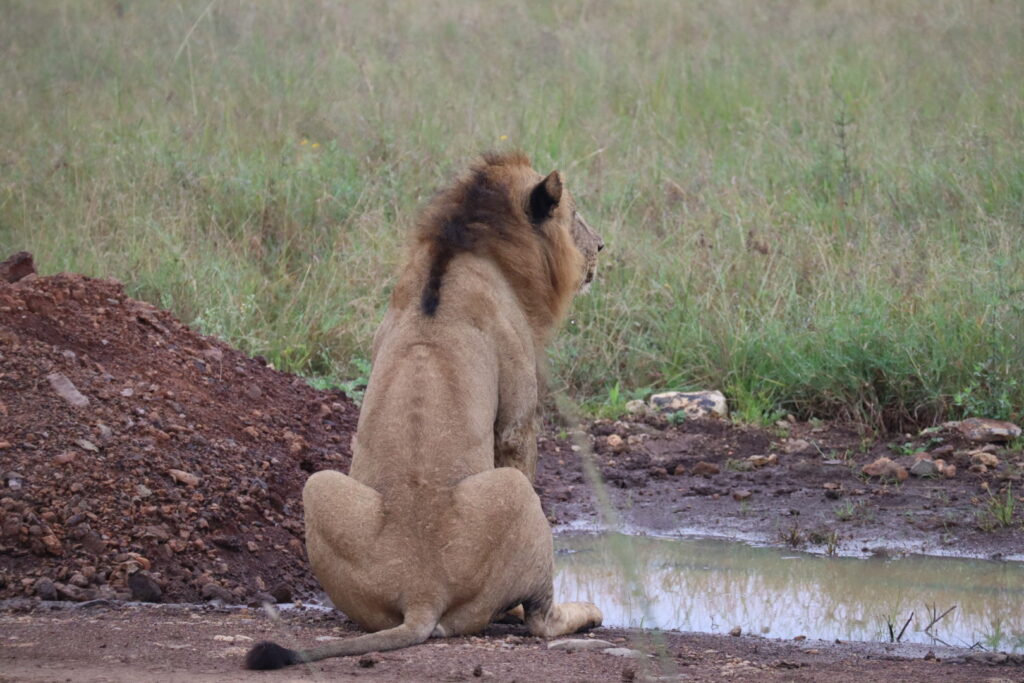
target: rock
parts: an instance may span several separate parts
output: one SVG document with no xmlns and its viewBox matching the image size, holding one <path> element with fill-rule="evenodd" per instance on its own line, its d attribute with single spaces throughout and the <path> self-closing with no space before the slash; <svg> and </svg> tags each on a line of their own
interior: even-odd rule
<svg viewBox="0 0 1024 683">
<path fill-rule="evenodd" d="M 57 594 L 60 599 L 76 602 L 82 602 L 93 599 L 95 595 L 95 590 L 80 588 L 76 586 L 57 583 L 54 584 Z"/>
<path fill-rule="evenodd" d="M 3 474 L 3 480 L 10 489 L 15 490 L 21 489 L 24 483 L 24 476 L 17 472 L 11 471 Z"/>
<path fill-rule="evenodd" d="M 777 454 L 772 454 L 767 456 L 763 455 L 755 455 L 749 456 L 746 460 L 752 467 L 757 468 L 776 464 L 778 460 Z"/>
<path fill-rule="evenodd" d="M 131 592 L 133 600 L 152 603 L 160 602 L 162 598 L 162 589 L 150 575 L 145 571 L 138 571 L 129 575 L 127 582 L 128 587 Z"/>
<path fill-rule="evenodd" d="M 880 457 L 873 462 L 863 467 L 862 472 L 869 476 L 902 481 L 908 478 L 908 474 L 907 470 L 890 459 L 886 457 Z"/>
<path fill-rule="evenodd" d="M 82 588 L 88 587 L 90 583 L 88 579 L 81 572 L 77 572 L 72 575 L 70 579 L 68 580 L 69 584 Z"/>
<path fill-rule="evenodd" d="M 751 491 L 744 489 L 734 490 L 731 494 L 734 500 L 738 501 L 742 501 L 750 498 L 752 494 Z"/>
<path fill-rule="evenodd" d="M 233 602 L 233 595 L 225 588 L 213 582 L 211 582 L 202 586 L 200 593 L 203 599 L 209 601 L 216 600 L 220 600 L 225 603 L 229 603 Z"/>
<path fill-rule="evenodd" d="M 604 654 L 618 657 L 631 658 L 643 658 L 647 656 L 641 651 L 634 649 L 622 647 L 611 647 L 600 651 Z"/>
<path fill-rule="evenodd" d="M 999 459 L 994 455 L 990 453 L 982 451 L 976 451 L 969 454 L 970 456 L 972 465 L 981 465 L 987 468 L 997 468 L 1000 463 Z"/>
<path fill-rule="evenodd" d="M 955 465 L 947 465 L 942 469 L 942 473 L 945 478 L 955 478 L 957 469 Z"/>
<path fill-rule="evenodd" d="M 636 399 L 627 402 L 625 405 L 625 409 L 628 414 L 634 416 L 643 416 L 647 411 L 647 407 L 643 400 Z"/>
<path fill-rule="evenodd" d="M 79 392 L 73 383 L 62 373 L 56 372 L 47 375 L 47 379 L 55 392 L 62 398 L 74 407 L 85 407 L 89 405 L 89 399 Z"/>
<path fill-rule="evenodd" d="M 54 463 L 61 465 L 66 464 L 71 462 L 77 457 L 77 453 L 73 451 L 66 451 L 61 453 L 54 457 Z"/>
<path fill-rule="evenodd" d="M 84 450 L 95 453 L 99 451 L 98 447 L 90 441 L 86 439 L 77 439 L 74 443 Z"/>
<path fill-rule="evenodd" d="M 910 474 L 919 477 L 931 477 L 938 476 L 940 472 L 938 465 L 932 460 L 929 458 L 920 458 L 910 467 Z"/>
<path fill-rule="evenodd" d="M 63 554 L 63 546 L 57 537 L 51 533 L 42 537 L 41 541 L 48 553 L 55 556 L 59 556 Z"/>
<path fill-rule="evenodd" d="M 680 476 L 686 474 L 686 469 L 682 464 L 676 465 L 672 472 L 673 476 Z"/>
<path fill-rule="evenodd" d="M 599 639 L 574 638 L 572 639 L 562 639 L 548 642 L 547 648 L 553 650 L 562 650 L 570 652 L 592 650 L 602 650 L 614 647 L 613 643 L 608 641 Z"/>
<path fill-rule="evenodd" d="M 811 443 L 804 439 L 797 438 L 795 439 L 788 439 L 784 441 L 781 447 L 783 452 L 787 454 L 792 454 L 811 449 Z"/>
<path fill-rule="evenodd" d="M 959 422 L 947 423 L 943 426 L 950 426 L 956 429 L 968 440 L 979 442 L 1002 442 L 1019 437 L 1022 432 L 1020 427 L 1013 423 L 985 418 L 969 418 Z"/>
<path fill-rule="evenodd" d="M 36 274 L 36 271 L 32 253 L 25 251 L 14 253 L 0 264 L 0 280 L 10 283 L 14 283 L 32 274 Z"/>
<path fill-rule="evenodd" d="M 738 637 L 742 635 L 742 629 L 740 626 L 736 626 L 729 631 L 729 635 L 734 637 Z"/>
<path fill-rule="evenodd" d="M 701 461 L 692 467 L 692 474 L 695 476 L 704 476 L 706 477 L 719 474 L 720 472 L 720 468 L 717 464 Z"/>
<path fill-rule="evenodd" d="M 54 582 L 50 579 L 45 577 L 40 577 L 35 583 L 33 588 L 34 592 L 40 599 L 50 601 L 57 600 L 58 596 Z"/>
<path fill-rule="evenodd" d="M 701 391 L 699 392 L 667 392 L 653 395 L 650 399 L 650 407 L 664 414 L 671 414 L 682 411 L 690 418 L 713 416 L 724 418 L 728 417 L 727 401 L 722 393 L 718 391 Z"/>
<path fill-rule="evenodd" d="M 290 586 L 286 583 L 283 582 L 278 584 L 270 590 L 270 593 L 274 598 L 277 603 L 288 603 L 292 601 L 292 591 Z"/>
<path fill-rule="evenodd" d="M 611 434 L 606 437 L 606 443 L 609 449 L 615 452 L 621 452 L 627 449 L 626 442 L 617 434 Z"/>
<path fill-rule="evenodd" d="M 167 472 L 175 481 L 186 485 L 190 487 L 196 487 L 200 482 L 200 478 L 193 474 L 177 469 L 169 469 Z"/>
</svg>

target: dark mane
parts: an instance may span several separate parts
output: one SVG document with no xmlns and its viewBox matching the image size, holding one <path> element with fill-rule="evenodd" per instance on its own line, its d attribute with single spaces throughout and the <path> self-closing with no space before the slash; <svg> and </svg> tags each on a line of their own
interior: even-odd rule
<svg viewBox="0 0 1024 683">
<path fill-rule="evenodd" d="M 426 315 L 434 317 L 440 303 L 440 292 L 444 276 L 452 259 L 459 253 L 476 251 L 488 240 L 507 240 L 512 238 L 511 222 L 523 213 L 523 209 L 515 205 L 504 169 L 520 166 L 530 167 L 530 161 L 523 153 L 485 154 L 482 162 L 471 169 L 470 173 L 436 199 L 419 228 L 419 240 L 427 243 L 432 255 L 428 276 L 421 296 L 421 308 Z"/>
</svg>

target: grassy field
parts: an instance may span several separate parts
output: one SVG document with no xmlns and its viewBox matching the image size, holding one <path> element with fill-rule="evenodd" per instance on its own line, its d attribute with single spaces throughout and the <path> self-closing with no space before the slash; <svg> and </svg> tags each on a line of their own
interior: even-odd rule
<svg viewBox="0 0 1024 683">
<path fill-rule="evenodd" d="M 598 284 L 582 299 L 551 352 L 553 378 L 593 411 L 610 413 L 650 388 L 721 388 L 741 420 L 768 421 L 782 414 L 858 418 L 876 426 L 921 423 L 966 413 L 1020 419 L 1024 403 L 1024 3 L 938 0 L 765 2 L 589 1 L 402 2 L 72 1 L 1 0 L 0 10 L 0 251 L 31 250 L 44 272 L 68 270 L 123 279 L 130 292 L 289 370 L 338 380 L 358 375 L 399 263 L 404 233 L 431 193 L 484 149 L 522 148 L 542 171 L 563 170 L 585 214 L 609 244 Z"/>
</svg>

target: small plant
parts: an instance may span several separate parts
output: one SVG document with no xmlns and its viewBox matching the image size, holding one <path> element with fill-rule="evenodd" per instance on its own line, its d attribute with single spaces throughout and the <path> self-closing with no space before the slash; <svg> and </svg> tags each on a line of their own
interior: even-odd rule
<svg viewBox="0 0 1024 683">
<path fill-rule="evenodd" d="M 838 552 L 839 542 L 840 538 L 837 532 L 833 530 L 826 539 L 825 547 L 826 555 L 832 557 L 836 556 Z"/>
<path fill-rule="evenodd" d="M 855 506 L 853 502 L 848 500 L 835 508 L 835 516 L 841 521 L 850 521 L 854 517 L 857 510 L 857 506 Z"/>
<path fill-rule="evenodd" d="M 791 527 L 784 530 L 780 530 L 779 534 L 779 538 L 782 543 L 794 549 L 802 546 L 805 542 L 805 537 L 803 532 L 797 523 Z"/>
<path fill-rule="evenodd" d="M 368 384 L 371 368 L 369 361 L 359 357 L 352 359 L 352 364 L 357 368 L 358 372 L 357 377 L 341 382 L 338 387 L 358 405 L 361 405 L 364 394 Z"/>
<path fill-rule="evenodd" d="M 678 425 L 682 424 L 686 421 L 688 417 L 686 412 L 682 410 L 673 413 L 668 416 L 667 421 L 672 425 Z"/>
<path fill-rule="evenodd" d="M 983 514 L 988 519 L 983 521 L 983 528 L 985 528 L 984 522 L 988 521 L 990 526 L 987 530 L 994 530 L 995 528 L 1008 527 L 1012 525 L 1014 520 L 1016 500 L 1012 493 L 1012 486 L 1008 484 L 1007 488 L 1005 498 L 991 493 L 989 493 L 989 498 L 986 502 L 986 508 Z"/>
<path fill-rule="evenodd" d="M 963 417 L 980 416 L 996 419 L 1009 420 L 1015 417 L 1015 402 L 1014 397 L 1019 395 L 1021 386 L 1018 379 L 1004 369 L 995 368 L 995 362 L 991 361 L 976 363 L 971 378 L 965 387 L 953 395 L 953 404 L 961 409 Z"/>
</svg>

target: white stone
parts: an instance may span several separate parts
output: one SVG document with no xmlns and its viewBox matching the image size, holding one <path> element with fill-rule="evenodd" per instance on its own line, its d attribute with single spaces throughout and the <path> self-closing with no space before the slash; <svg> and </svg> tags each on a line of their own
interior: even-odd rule
<svg viewBox="0 0 1024 683">
<path fill-rule="evenodd" d="M 721 392 L 713 391 L 685 392 L 667 392 L 653 395 L 650 400 L 650 406 L 657 411 L 667 414 L 683 411 L 690 418 L 698 418 L 712 415 L 724 418 L 728 417 L 728 410 L 726 398 Z"/>
</svg>

